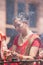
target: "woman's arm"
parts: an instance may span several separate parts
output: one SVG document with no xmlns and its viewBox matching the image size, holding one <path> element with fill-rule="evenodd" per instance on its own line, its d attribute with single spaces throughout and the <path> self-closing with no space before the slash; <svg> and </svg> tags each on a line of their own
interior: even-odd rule
<svg viewBox="0 0 43 65">
<path fill-rule="evenodd" d="M 35 40 L 32 45 L 30 51 L 29 56 L 22 55 L 17 53 L 17 52 L 14 51 L 13 54 L 14 54 L 20 58 L 21 58 L 24 59 L 22 58 L 27 59 L 34 59 L 34 56 L 35 58 L 37 54 L 39 49 L 40 44 L 39 40 Z"/>
<path fill-rule="evenodd" d="M 39 50 L 40 44 L 39 40 L 37 39 L 35 40 L 34 41 L 31 47 L 30 51 L 29 56 L 33 57 L 37 57 L 36 56 Z"/>
<path fill-rule="evenodd" d="M 32 59 L 30 60 L 35 59 L 33 57 L 20 54 L 14 51 L 13 54 L 14 55 L 18 58 L 22 60 L 23 59 Z"/>
<path fill-rule="evenodd" d="M 11 55 L 11 54 L 10 50 L 8 50 L 6 42 L 7 41 L 3 39 L 1 42 L 1 57 L 3 60 L 6 59 L 7 56 Z"/>
</svg>

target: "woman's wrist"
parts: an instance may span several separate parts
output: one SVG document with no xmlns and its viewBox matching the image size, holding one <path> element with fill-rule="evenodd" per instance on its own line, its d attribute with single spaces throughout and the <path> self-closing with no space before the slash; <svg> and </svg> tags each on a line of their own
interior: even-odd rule
<svg viewBox="0 0 43 65">
<path fill-rule="evenodd" d="M 21 59 L 23 59 L 23 55 L 16 53 L 16 56 Z"/>
</svg>

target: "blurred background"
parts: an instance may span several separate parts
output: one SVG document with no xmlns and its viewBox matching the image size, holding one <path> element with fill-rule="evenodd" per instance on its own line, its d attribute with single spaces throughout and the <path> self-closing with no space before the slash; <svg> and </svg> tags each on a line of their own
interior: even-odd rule
<svg viewBox="0 0 43 65">
<path fill-rule="evenodd" d="M 13 32 L 16 36 L 17 33 L 14 29 L 13 24 L 13 20 L 12 22 L 13 17 L 17 15 L 22 12 L 24 13 L 25 12 L 28 16 L 30 27 L 30 29 L 34 32 L 38 33 L 40 36 L 43 43 L 43 0 L 0 0 L 0 29 L 3 33 L 7 35 L 8 38 L 12 36 Z"/>
</svg>

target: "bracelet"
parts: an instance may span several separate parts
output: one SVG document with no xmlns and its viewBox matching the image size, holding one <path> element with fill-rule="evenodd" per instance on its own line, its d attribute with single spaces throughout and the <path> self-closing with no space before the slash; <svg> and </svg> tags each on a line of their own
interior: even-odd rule
<svg viewBox="0 0 43 65">
<path fill-rule="evenodd" d="M 20 57 L 18 58 L 23 59 L 23 56 L 21 55 L 18 56 Z"/>
</svg>

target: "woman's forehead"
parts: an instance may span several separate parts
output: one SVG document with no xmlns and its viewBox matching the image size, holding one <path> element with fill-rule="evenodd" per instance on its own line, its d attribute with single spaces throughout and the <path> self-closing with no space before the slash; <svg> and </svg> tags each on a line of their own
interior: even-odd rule
<svg viewBox="0 0 43 65">
<path fill-rule="evenodd" d="M 23 18 L 23 20 L 19 17 L 20 18 L 16 17 L 14 20 L 14 24 L 24 24 L 22 23 L 28 24 L 28 20 L 27 20 Z"/>
</svg>

